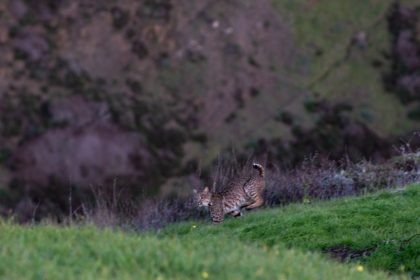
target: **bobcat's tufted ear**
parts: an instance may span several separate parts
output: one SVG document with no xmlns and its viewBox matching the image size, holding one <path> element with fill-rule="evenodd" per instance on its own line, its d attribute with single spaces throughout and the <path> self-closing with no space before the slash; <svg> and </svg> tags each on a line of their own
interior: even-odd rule
<svg viewBox="0 0 420 280">
<path fill-rule="evenodd" d="M 204 192 L 206 193 L 209 192 L 209 188 L 207 187 L 205 187 L 203 191 Z"/>
</svg>

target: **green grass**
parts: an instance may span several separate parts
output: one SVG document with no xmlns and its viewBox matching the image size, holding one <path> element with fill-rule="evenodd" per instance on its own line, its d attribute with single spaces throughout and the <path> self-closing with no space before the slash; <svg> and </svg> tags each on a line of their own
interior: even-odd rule
<svg viewBox="0 0 420 280">
<path fill-rule="evenodd" d="M 380 17 L 386 12 L 393 0 L 356 0 L 334 1 L 313 1 L 303 0 L 291 1 L 273 0 L 273 3 L 280 13 L 284 14 L 292 24 L 294 34 L 294 38 L 298 46 L 305 49 L 311 62 L 310 67 L 314 74 L 327 67 L 333 63 L 337 58 L 342 56 L 353 34 L 358 31 L 365 31 Z M 314 54 L 317 49 L 322 51 L 323 55 L 317 57 Z"/>
<path fill-rule="evenodd" d="M 238 240 L 226 237 L 206 235 L 204 239 L 196 234 L 194 238 L 183 238 L 171 237 L 159 238 L 148 235 L 140 235 L 96 229 L 92 227 L 72 228 L 60 228 L 51 226 L 30 228 L 2 223 L 0 227 L 0 278 L 5 279 L 166 279 L 201 279 L 205 278 L 214 279 L 334 279 L 385 279 L 387 275 L 380 273 L 358 272 L 354 266 L 338 265 L 323 259 L 317 255 L 279 248 L 269 250 L 253 245 L 246 245 Z"/>
<path fill-rule="evenodd" d="M 296 45 L 300 58 L 295 60 L 298 69 L 305 69 L 292 79 L 303 85 L 308 91 L 332 102 L 346 102 L 354 106 L 354 118 L 362 121 L 380 135 L 399 134 L 415 129 L 416 123 L 406 119 L 407 108 L 398 101 L 396 97 L 385 91 L 382 77 L 384 69 L 390 69 L 389 62 L 384 59 L 383 52 L 390 50 L 390 37 L 386 16 L 394 0 L 352 0 L 334 1 L 320 0 L 316 1 L 306 0 L 287 1 L 283 0 L 272 0 L 273 4 L 290 26 L 293 36 L 293 41 Z M 349 56 L 346 57 L 347 50 L 354 34 L 361 31 L 366 32 L 366 48 L 353 47 Z M 410 0 L 402 0 L 400 4 L 411 7 L 416 6 L 418 1 Z M 374 68 L 372 61 L 380 61 L 384 64 L 382 69 Z"/>
<path fill-rule="evenodd" d="M 0 222 L 0 279 L 7 279 L 223 279 L 387 279 L 389 271 L 398 272 L 400 268 L 413 274 L 418 272 L 419 264 L 420 238 L 414 238 L 400 249 L 401 240 L 420 232 L 419 216 L 420 186 L 416 185 L 400 192 L 385 192 L 358 198 L 348 198 L 327 202 L 319 202 L 311 204 L 297 204 L 282 208 L 256 211 L 238 219 L 229 219 L 220 225 L 213 225 L 208 222 L 195 223 L 189 222 L 169 226 L 158 234 L 151 233 L 143 234 L 99 229 L 92 226 L 59 227 L 51 225 L 21 226 L 8 222 Z M 319 250 L 337 245 L 347 245 L 357 250 L 378 244 L 377 250 L 370 256 L 349 264 L 340 264 L 320 255 Z"/>
</svg>

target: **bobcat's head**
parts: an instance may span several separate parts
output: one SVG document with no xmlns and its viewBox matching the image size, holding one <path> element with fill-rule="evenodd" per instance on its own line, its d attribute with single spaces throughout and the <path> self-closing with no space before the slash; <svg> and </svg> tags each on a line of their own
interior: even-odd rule
<svg viewBox="0 0 420 280">
<path fill-rule="evenodd" d="M 203 191 L 199 192 L 196 191 L 198 190 L 194 190 L 195 198 L 199 207 L 206 207 L 210 206 L 211 202 L 211 198 L 212 194 L 209 189 L 208 187 L 205 187 Z"/>
</svg>

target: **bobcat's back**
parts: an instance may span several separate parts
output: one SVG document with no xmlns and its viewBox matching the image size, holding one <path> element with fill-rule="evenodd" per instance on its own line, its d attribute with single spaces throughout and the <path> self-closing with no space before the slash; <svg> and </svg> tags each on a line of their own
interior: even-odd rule
<svg viewBox="0 0 420 280">
<path fill-rule="evenodd" d="M 252 206 L 250 209 L 258 207 L 262 205 L 264 201 L 263 198 L 263 192 L 265 188 L 264 172 L 264 168 L 259 164 L 253 164 L 253 168 L 258 169 L 258 174 L 253 174 L 237 178 L 230 183 L 225 190 L 220 193 L 223 198 L 224 213 L 240 212 L 242 207 L 247 207 Z"/>
<path fill-rule="evenodd" d="M 265 182 L 264 178 L 265 174 L 264 169 L 260 164 L 255 164 L 254 162 L 253 167 L 253 168 L 257 169 L 259 173 L 258 175 L 251 176 L 245 183 L 243 187 L 246 194 L 253 200 L 257 200 L 262 199 L 263 192 L 265 188 Z"/>
</svg>

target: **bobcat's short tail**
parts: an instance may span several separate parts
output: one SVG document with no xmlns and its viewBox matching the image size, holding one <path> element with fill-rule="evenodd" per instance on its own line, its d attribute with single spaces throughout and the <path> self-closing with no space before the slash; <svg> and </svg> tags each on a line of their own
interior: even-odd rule
<svg viewBox="0 0 420 280">
<path fill-rule="evenodd" d="M 264 177 L 265 174 L 263 166 L 261 164 L 253 163 L 253 168 L 257 169 L 259 171 L 259 175 L 262 177 Z"/>
</svg>

